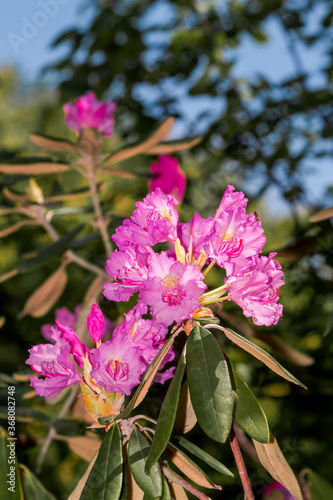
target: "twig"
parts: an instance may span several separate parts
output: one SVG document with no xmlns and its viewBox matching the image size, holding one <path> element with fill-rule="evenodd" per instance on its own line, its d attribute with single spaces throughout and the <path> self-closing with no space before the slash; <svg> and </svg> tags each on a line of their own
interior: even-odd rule
<svg viewBox="0 0 333 500">
<path fill-rule="evenodd" d="M 258 463 L 260 463 L 257 452 L 256 451 L 254 447 L 251 443 L 247 438 L 244 432 L 239 425 L 235 422 L 234 423 L 234 431 L 238 442 L 240 446 L 252 459 Z"/>
<path fill-rule="evenodd" d="M 166 462 L 164 462 L 161 466 L 164 475 L 170 483 L 176 483 L 178 484 L 191 493 L 200 500 L 210 500 L 212 499 L 205 494 L 197 489 L 175 472 L 168 466 Z"/>
<path fill-rule="evenodd" d="M 40 474 L 47 452 L 56 434 L 55 428 L 52 425 L 41 449 L 38 459 L 36 467 L 36 474 Z M 61 418 L 66 415 L 67 412 L 70 408 L 74 402 L 78 395 L 80 389 L 79 384 L 75 384 L 71 389 L 71 393 L 68 398 L 63 405 L 58 414 L 56 418 L 57 419 Z"/>
<path fill-rule="evenodd" d="M 94 166 L 90 170 L 88 177 L 91 193 L 91 198 L 93 203 L 96 216 L 96 225 L 100 232 L 104 245 L 107 257 L 109 257 L 112 252 L 112 247 L 110 238 L 107 231 L 107 227 L 103 216 L 99 199 L 95 173 L 94 170 Z"/>
<path fill-rule="evenodd" d="M 110 278 L 105 271 L 97 265 L 93 264 L 79 256 L 72 250 L 68 249 L 66 254 L 68 261 L 76 263 L 82 267 L 98 275 L 105 276 L 106 278 Z M 53 240 L 56 241 L 60 238 L 58 233 L 49 221 L 43 215 L 38 219 L 44 228 Z"/>
<path fill-rule="evenodd" d="M 237 466 L 244 491 L 244 499 L 247 500 L 255 500 L 255 499 L 250 482 L 245 464 L 242 455 L 236 436 L 234 430 L 232 425 L 229 436 L 229 439 L 231 447 Z"/>
</svg>

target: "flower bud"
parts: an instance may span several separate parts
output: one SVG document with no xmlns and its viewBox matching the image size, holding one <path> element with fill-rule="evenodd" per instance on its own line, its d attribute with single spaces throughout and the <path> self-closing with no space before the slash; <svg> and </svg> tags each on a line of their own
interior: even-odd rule
<svg viewBox="0 0 333 500">
<path fill-rule="evenodd" d="M 94 342 L 100 342 L 102 337 L 105 321 L 103 314 L 97 304 L 93 304 L 90 312 L 87 318 L 87 325 L 89 333 Z"/>
</svg>

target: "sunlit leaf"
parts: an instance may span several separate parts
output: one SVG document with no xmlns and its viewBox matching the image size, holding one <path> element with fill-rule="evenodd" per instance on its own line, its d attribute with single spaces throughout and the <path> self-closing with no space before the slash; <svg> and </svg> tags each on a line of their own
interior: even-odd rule
<svg viewBox="0 0 333 500">
<path fill-rule="evenodd" d="M 142 153 L 144 153 L 161 141 L 166 137 L 171 129 L 174 122 L 174 118 L 167 118 L 158 128 L 155 133 L 151 135 L 148 139 L 141 143 L 135 146 L 124 149 L 112 155 L 105 161 L 105 166 L 113 163 L 119 162 Z"/>
<path fill-rule="evenodd" d="M 39 221 L 27 219 L 19 222 L 11 226 L 7 227 L 4 229 L 0 230 L 0 238 L 2 238 L 14 233 L 21 229 L 22 227 L 34 225 L 39 225 Z"/>
<path fill-rule="evenodd" d="M 30 138 L 33 143 L 39 147 L 47 150 L 56 151 L 75 151 L 76 147 L 74 143 L 72 143 L 66 139 L 58 138 L 40 134 L 30 134 Z"/>
<path fill-rule="evenodd" d="M 227 438 L 231 429 L 233 402 L 232 388 L 227 363 L 221 350 L 219 345 L 211 332 L 200 326 L 196 326 L 192 331 L 188 339 L 186 356 L 187 362 L 188 381 L 192 404 L 199 424 L 206 434 L 213 439 L 220 442 L 224 442 Z"/>
<path fill-rule="evenodd" d="M 95 463 L 88 478 L 81 495 L 80 500 L 86 500 L 110 498 L 110 500 L 118 500 L 120 496 L 123 482 L 123 461 L 121 435 L 118 425 L 114 424 L 104 437 Z"/>
<path fill-rule="evenodd" d="M 284 486 L 296 500 L 303 500 L 299 485 L 293 472 L 280 449 L 276 440 L 272 433 L 270 433 L 270 439 L 269 443 L 260 443 L 254 439 L 253 442 L 259 458 L 260 462 L 273 478 Z"/>
<path fill-rule="evenodd" d="M 150 471 L 150 475 L 149 476 L 145 473 L 147 460 L 149 452 L 150 446 L 147 440 L 138 429 L 134 427 L 130 438 L 128 452 L 128 458 L 131 471 L 136 482 L 144 493 L 155 498 L 161 496 L 163 490 L 162 473 L 158 462 L 153 465 Z"/>
<path fill-rule="evenodd" d="M 268 443 L 270 439 L 270 432 L 266 416 L 262 408 L 253 393 L 247 385 L 235 371 L 234 373 L 235 389 L 235 395 L 236 399 L 235 406 L 235 419 L 242 429 L 251 437 L 262 443 Z"/>
<path fill-rule="evenodd" d="M 185 434 L 191 430 L 195 426 L 197 422 L 197 418 L 194 411 L 190 396 L 188 385 L 188 381 L 186 379 L 182 386 L 180 393 L 179 401 L 174 427 L 176 432 L 180 434 Z"/>
<path fill-rule="evenodd" d="M 315 214 L 309 218 L 309 222 L 318 222 L 329 219 L 329 218 L 333 217 L 333 207 L 329 207 L 329 208 L 323 210 Z"/>
<path fill-rule="evenodd" d="M 0 172 L 3 173 L 25 175 L 37 175 L 52 174 L 62 172 L 69 170 L 70 166 L 64 163 L 50 161 L 49 159 L 45 159 L 38 157 L 32 158 L 24 158 L 19 160 L 17 159 L 10 163 L 0 164 Z"/>
<path fill-rule="evenodd" d="M 245 338 L 229 329 L 224 328 L 217 325 L 213 327 L 223 331 L 227 338 L 246 351 L 261 361 L 273 371 L 282 377 L 306 389 L 306 386 L 303 384 L 286 369 L 264 350 L 258 346 L 254 344 Z"/>
<path fill-rule="evenodd" d="M 81 496 L 81 494 L 84 488 L 88 478 L 97 458 L 97 453 L 91 461 L 86 471 L 71 494 L 68 498 L 68 500 L 80 500 Z"/>
<path fill-rule="evenodd" d="M 196 145 L 201 142 L 202 138 L 203 137 L 198 137 L 188 142 L 170 143 L 163 143 L 156 146 L 154 146 L 150 149 L 146 151 L 146 154 L 150 154 L 159 155 L 168 154 L 183 150 L 188 149 L 195 146 Z"/>
<path fill-rule="evenodd" d="M 214 484 L 201 468 L 195 463 L 182 451 L 173 444 L 169 443 L 166 449 L 166 453 L 170 459 L 183 474 L 200 486 L 211 489 L 223 489 L 219 486 Z"/>
<path fill-rule="evenodd" d="M 194 455 L 202 460 L 216 470 L 221 473 L 225 475 L 231 477 L 235 477 L 230 470 L 220 462 L 206 452 L 201 448 L 197 446 L 193 443 L 181 436 L 176 438 L 181 446 Z"/>
<path fill-rule="evenodd" d="M 176 414 L 181 384 L 183 377 L 186 363 L 184 354 L 182 354 L 175 373 L 162 404 L 157 423 L 146 466 L 147 467 L 146 472 L 149 473 L 152 466 L 158 459 L 166 447 L 172 432 Z"/>
<path fill-rule="evenodd" d="M 21 317 L 28 315 L 36 318 L 44 316 L 53 305 L 55 304 L 62 294 L 67 284 L 67 276 L 65 266 L 61 265 L 29 298 L 26 302 L 23 309 Z"/>
</svg>

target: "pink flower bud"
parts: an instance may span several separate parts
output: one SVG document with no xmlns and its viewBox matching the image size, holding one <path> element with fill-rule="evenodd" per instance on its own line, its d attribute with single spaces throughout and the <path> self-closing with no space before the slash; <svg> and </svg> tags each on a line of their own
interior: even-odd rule
<svg viewBox="0 0 333 500">
<path fill-rule="evenodd" d="M 90 312 L 87 318 L 87 325 L 89 333 L 94 342 L 100 342 L 102 337 L 105 321 L 103 314 L 97 304 L 93 304 Z"/>
</svg>

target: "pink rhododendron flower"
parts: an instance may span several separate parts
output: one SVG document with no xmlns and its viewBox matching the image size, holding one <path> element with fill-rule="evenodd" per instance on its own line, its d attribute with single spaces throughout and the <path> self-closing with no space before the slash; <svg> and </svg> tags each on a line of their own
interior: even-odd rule
<svg viewBox="0 0 333 500">
<path fill-rule="evenodd" d="M 152 192 L 159 188 L 165 193 L 173 195 L 180 203 L 185 196 L 186 184 L 186 178 L 185 174 L 182 170 L 177 159 L 168 155 L 161 155 L 156 163 L 151 162 L 150 169 L 154 176 L 148 183 L 149 191 Z"/>
<path fill-rule="evenodd" d="M 114 118 L 114 112 L 116 108 L 116 103 L 111 101 L 105 103 L 98 101 L 92 92 L 75 99 L 75 104 L 69 103 L 65 104 L 63 108 L 65 115 L 65 122 L 68 127 L 74 129 L 79 135 L 84 127 L 97 130 L 101 136 L 111 136 L 113 132 Z"/>
<path fill-rule="evenodd" d="M 77 371 L 74 363 L 70 356 L 72 348 L 68 340 L 62 338 L 61 334 L 55 330 L 53 334 L 56 344 L 42 344 L 35 346 L 29 350 L 30 355 L 26 363 L 31 365 L 33 370 L 46 378 L 40 378 L 36 376 L 29 377 L 31 385 L 39 396 L 56 397 L 61 390 L 79 381 L 80 377 Z"/>
<path fill-rule="evenodd" d="M 225 268 L 228 274 L 231 273 L 234 265 L 243 266 L 247 264 L 246 259 L 261 252 L 266 240 L 260 221 L 257 221 L 254 215 L 246 215 L 242 208 L 225 211 L 220 213 L 219 217 L 215 220 L 213 229 L 204 246 L 205 251 L 210 258 L 215 259 L 218 265 Z"/>
<path fill-rule="evenodd" d="M 211 217 L 206 219 L 202 218 L 198 213 L 194 213 L 193 217 L 190 222 L 184 223 L 178 223 L 178 237 L 182 245 L 187 251 L 192 247 L 193 256 L 197 259 L 200 255 L 201 251 L 205 244 L 209 235 L 213 231 L 214 221 Z"/>
<path fill-rule="evenodd" d="M 148 312 L 148 308 L 144 303 L 140 303 L 125 315 L 125 321 L 114 330 L 113 339 L 119 337 L 123 338 L 127 337 L 131 345 L 141 349 L 141 359 L 145 364 L 147 368 L 156 356 L 158 352 L 163 346 L 165 338 L 168 332 L 167 327 L 161 323 L 155 323 L 151 320 L 141 318 Z M 175 367 L 172 367 L 163 373 L 159 373 L 154 380 L 161 383 L 172 377 Z M 174 359 L 175 356 L 172 348 L 163 361 L 160 369 L 163 369 L 166 364 Z"/>
<path fill-rule="evenodd" d="M 59 333 L 61 337 L 69 342 L 71 349 L 71 354 L 73 354 L 74 358 L 78 365 L 82 368 L 84 363 L 84 358 L 87 351 L 88 353 L 88 348 L 84 345 L 82 343 L 74 331 L 70 328 L 63 325 L 56 319 L 57 333 Z M 54 332 L 51 337 L 54 339 Z"/>
<path fill-rule="evenodd" d="M 276 481 L 270 483 L 265 489 L 263 494 L 263 498 L 266 498 L 272 491 L 277 490 L 283 493 L 283 499 L 286 500 L 295 500 L 294 498 L 283 485 Z"/>
<path fill-rule="evenodd" d="M 91 337 L 96 343 L 101 341 L 105 324 L 105 320 L 102 312 L 97 304 L 93 304 L 90 312 L 87 318 L 87 325 L 89 333 Z"/>
<path fill-rule="evenodd" d="M 177 237 L 178 212 L 174 207 L 178 202 L 173 196 L 164 194 L 160 188 L 157 188 L 154 192 L 147 195 L 142 202 L 136 202 L 136 209 L 131 218 L 132 222 L 142 228 L 151 237 L 150 245 L 152 246 L 159 242 L 174 241 Z M 142 244 L 139 240 L 138 244 Z"/>
<path fill-rule="evenodd" d="M 128 246 L 126 251 L 114 251 L 111 255 L 106 264 L 106 269 L 109 275 L 114 277 L 114 282 L 104 284 L 104 296 L 110 300 L 117 301 L 128 301 L 133 294 L 141 288 L 142 284 L 147 277 L 147 268 L 145 264 L 147 257 L 136 255 L 134 249 Z"/>
<path fill-rule="evenodd" d="M 235 192 L 235 188 L 229 184 L 225 191 L 220 204 L 216 212 L 215 219 L 217 219 L 222 212 L 241 208 L 245 211 L 248 201 L 243 192 Z"/>
<path fill-rule="evenodd" d="M 130 395 L 133 388 L 140 383 L 140 377 L 147 367 L 141 360 L 141 351 L 119 336 L 109 341 L 107 341 L 97 348 L 91 350 L 91 354 L 90 361 L 93 368 L 90 373 L 91 377 L 108 392 L 118 392 L 122 394 Z"/>
<path fill-rule="evenodd" d="M 272 258 L 277 254 L 272 253 L 267 257 L 254 257 L 250 259 L 248 268 L 240 269 L 237 274 L 229 276 L 226 281 L 229 294 L 229 299 L 235 302 L 242 307 L 245 316 L 252 317 L 255 324 L 268 326 L 276 324 L 282 314 L 282 305 L 277 303 L 279 296 L 279 289 L 284 283 L 281 279 L 283 275 L 280 264 Z"/>
<path fill-rule="evenodd" d="M 146 304 L 150 305 L 155 321 L 169 326 L 173 321 L 180 322 L 191 317 L 194 310 L 200 306 L 198 299 L 202 292 L 208 286 L 203 283 L 204 277 L 195 265 L 183 265 L 179 262 L 163 253 L 159 255 L 155 254 L 150 257 L 148 269 L 148 278 L 144 283 L 143 287 L 140 293 L 140 300 Z"/>
</svg>

